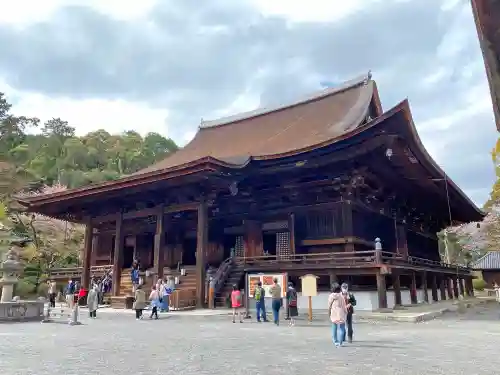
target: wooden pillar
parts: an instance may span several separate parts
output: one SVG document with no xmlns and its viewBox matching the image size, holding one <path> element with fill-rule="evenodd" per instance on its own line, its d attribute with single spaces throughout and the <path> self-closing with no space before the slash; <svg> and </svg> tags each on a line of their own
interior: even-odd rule
<svg viewBox="0 0 500 375">
<path fill-rule="evenodd" d="M 434 272 L 431 277 L 431 289 L 432 299 L 435 303 L 436 302 L 439 300 L 438 297 L 438 285 L 437 276 Z"/>
<path fill-rule="evenodd" d="M 428 272 L 424 271 L 421 276 L 422 280 L 421 286 L 423 293 L 423 301 L 426 303 L 430 302 L 429 301 L 428 291 L 427 274 L 427 273 Z"/>
<path fill-rule="evenodd" d="M 446 281 L 446 285 L 447 289 L 448 299 L 452 299 L 454 298 L 453 294 L 452 285 L 452 281 L 450 277 L 448 276 L 447 275 L 445 279 Z"/>
<path fill-rule="evenodd" d="M 401 306 L 402 304 L 402 300 L 400 282 L 400 276 L 399 272 L 395 272 L 393 269 L 392 278 L 392 282 L 394 294 L 394 300 L 395 306 Z"/>
<path fill-rule="evenodd" d="M 290 213 L 288 223 L 290 224 L 288 225 L 289 231 L 289 237 L 290 251 L 291 255 L 296 253 L 295 234 L 295 215 L 294 213 Z"/>
<path fill-rule="evenodd" d="M 154 240 L 153 261 L 154 269 L 157 279 L 163 279 L 163 272 L 165 260 L 164 252 L 165 236 L 165 228 L 164 222 L 165 218 L 163 205 L 158 207 L 158 211 L 156 215 L 156 228 Z"/>
<path fill-rule="evenodd" d="M 464 281 L 463 278 L 459 277 L 457 280 L 458 282 L 459 292 L 462 297 L 466 296 L 465 295 L 465 293 L 463 281 Z"/>
<path fill-rule="evenodd" d="M 418 303 L 417 298 L 417 291 L 416 274 L 413 270 L 411 273 L 410 298 L 412 304 L 416 304 Z"/>
<path fill-rule="evenodd" d="M 347 238 L 347 237 L 351 238 L 354 236 L 353 219 L 353 207 L 350 200 L 346 200 L 346 201 L 342 203 L 342 210 L 343 232 L 343 236 Z M 351 240 L 344 245 L 345 252 L 354 252 L 355 250 L 354 245 Z"/>
<path fill-rule="evenodd" d="M 336 274 L 332 271 L 329 272 L 330 285 L 330 289 L 331 287 L 334 283 L 338 283 L 338 278 Z"/>
<path fill-rule="evenodd" d="M 261 222 L 254 220 L 245 220 L 243 224 L 244 228 L 244 257 L 250 257 L 259 256 L 263 255 L 263 239 L 262 226 Z"/>
<path fill-rule="evenodd" d="M 112 287 L 112 295 L 117 297 L 120 293 L 120 286 L 122 266 L 123 256 L 123 245 L 124 237 L 122 229 L 123 229 L 123 220 L 121 212 L 116 220 L 115 238 L 114 249 L 113 264 Z"/>
<path fill-rule="evenodd" d="M 474 296 L 473 285 L 472 281 L 472 277 L 467 277 L 465 280 L 465 284 L 466 288 L 467 296 L 471 296 L 470 297 Z"/>
<path fill-rule="evenodd" d="M 459 298 L 459 294 L 458 285 L 456 276 L 453 276 L 452 279 L 452 285 L 454 298 L 457 299 Z"/>
<path fill-rule="evenodd" d="M 82 266 L 82 275 L 81 284 L 84 289 L 89 289 L 90 285 L 90 273 L 92 257 L 92 249 L 93 235 L 94 235 L 93 231 L 93 227 L 89 219 L 85 229 L 84 246 L 84 250 Z"/>
<path fill-rule="evenodd" d="M 379 309 L 383 309 L 387 308 L 387 295 L 386 280 L 386 276 L 381 273 L 379 269 L 376 274 L 377 289 L 378 295 Z"/>
<path fill-rule="evenodd" d="M 405 259 L 408 258 L 408 251 L 407 236 L 407 232 L 406 227 L 402 224 L 397 224 L 396 227 L 397 249 L 397 251 L 398 255 L 399 255 Z"/>
<path fill-rule="evenodd" d="M 204 306 L 205 294 L 204 287 L 205 289 L 205 253 L 208 243 L 208 213 L 207 204 L 205 198 L 203 197 L 198 207 L 197 224 L 197 239 L 196 262 L 196 289 L 197 307 L 201 308 Z"/>
<path fill-rule="evenodd" d="M 443 301 L 447 299 L 446 294 L 446 279 L 443 274 L 442 276 L 441 274 L 439 283 L 440 289 L 441 300 L 443 300 Z"/>
<path fill-rule="evenodd" d="M 99 251 L 99 246 L 101 246 L 100 241 L 100 235 L 94 228 L 93 232 L 92 245 L 92 254 L 91 265 L 96 265 L 96 261 L 97 255 Z"/>
</svg>

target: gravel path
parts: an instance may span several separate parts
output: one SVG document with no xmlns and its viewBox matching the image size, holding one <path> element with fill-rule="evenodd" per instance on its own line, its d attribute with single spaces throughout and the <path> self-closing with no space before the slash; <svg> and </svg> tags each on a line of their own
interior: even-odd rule
<svg viewBox="0 0 500 375">
<path fill-rule="evenodd" d="M 497 349 L 500 342 L 500 310 L 494 305 L 473 309 L 463 316 L 449 314 L 440 319 L 419 324 L 382 322 L 374 324 L 361 322 L 355 326 L 355 343 L 341 348 L 333 347 L 327 322 L 310 325 L 303 321 L 292 327 L 250 322 L 232 324 L 227 317 L 194 317 L 164 316 L 158 321 L 137 321 L 128 315 L 101 314 L 96 320 L 81 319 L 84 325 L 74 327 L 56 323 L 48 324 L 33 323 L 0 325 L 0 367 L 2 375 L 32 375 L 129 374 L 177 374 L 181 375 L 224 374 L 304 374 L 325 375 L 356 374 L 393 375 L 444 374 L 453 375 L 498 373 L 500 366 Z"/>
</svg>

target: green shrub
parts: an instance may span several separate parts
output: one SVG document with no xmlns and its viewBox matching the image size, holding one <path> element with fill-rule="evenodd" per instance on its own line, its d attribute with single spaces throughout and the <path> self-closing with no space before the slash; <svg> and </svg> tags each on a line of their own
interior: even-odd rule
<svg viewBox="0 0 500 375">
<path fill-rule="evenodd" d="M 487 284 L 484 279 L 473 279 L 473 285 L 474 289 L 478 291 L 482 291 L 486 288 Z"/>
</svg>

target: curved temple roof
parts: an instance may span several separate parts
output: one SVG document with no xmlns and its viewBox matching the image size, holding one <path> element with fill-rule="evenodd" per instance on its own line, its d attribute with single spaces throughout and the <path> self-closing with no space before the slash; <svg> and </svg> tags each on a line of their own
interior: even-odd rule
<svg viewBox="0 0 500 375">
<path fill-rule="evenodd" d="M 213 121 L 203 122 L 193 140 L 183 148 L 164 160 L 135 173 L 136 176 L 147 172 L 169 168 L 191 162 L 206 157 L 210 157 L 235 166 L 243 166 L 251 159 L 274 158 L 301 152 L 319 146 L 351 131 L 360 125 L 366 117 L 376 88 L 375 82 L 369 79 L 369 75 L 347 82 L 339 87 L 327 89 L 292 103 L 272 108 L 266 108 L 240 114 Z"/>
<path fill-rule="evenodd" d="M 102 193 L 118 190 L 130 186 L 145 185 L 149 183 L 218 166 L 233 168 L 243 168 L 252 160 L 273 159 L 300 154 L 352 137 L 382 123 L 398 113 L 403 113 L 414 144 L 430 167 L 433 175 L 444 177 L 444 173 L 428 154 L 420 141 L 413 122 L 407 101 L 403 102 L 389 111 L 382 113 L 376 84 L 368 74 L 336 88 L 327 89 L 298 101 L 277 107 L 257 110 L 213 121 L 203 122 L 193 140 L 186 146 L 167 158 L 147 168 L 117 180 L 48 195 L 19 199 L 20 202 L 35 211 L 37 207 L 48 205 L 56 201 L 75 199 L 85 196 L 96 196 Z M 446 177 L 451 190 L 456 192 L 463 198 L 462 203 L 472 207 L 479 216 L 481 212 L 450 179 Z M 368 115 L 376 118 L 371 120 Z"/>
</svg>

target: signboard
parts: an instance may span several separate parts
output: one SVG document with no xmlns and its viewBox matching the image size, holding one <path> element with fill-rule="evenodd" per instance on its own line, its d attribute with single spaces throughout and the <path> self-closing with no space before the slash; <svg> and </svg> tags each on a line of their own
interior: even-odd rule
<svg viewBox="0 0 500 375">
<path fill-rule="evenodd" d="M 270 290 L 274 283 L 275 277 L 278 281 L 278 283 L 281 287 L 281 298 L 285 297 L 286 293 L 287 283 L 287 273 L 277 274 L 262 274 L 249 274 L 248 279 L 249 297 L 253 298 L 254 296 L 255 288 L 258 282 L 260 281 L 265 292 L 266 298 L 271 296 Z"/>
<path fill-rule="evenodd" d="M 308 274 L 301 277 L 301 284 L 302 296 L 311 297 L 317 296 L 317 276 L 310 274 Z"/>
</svg>

